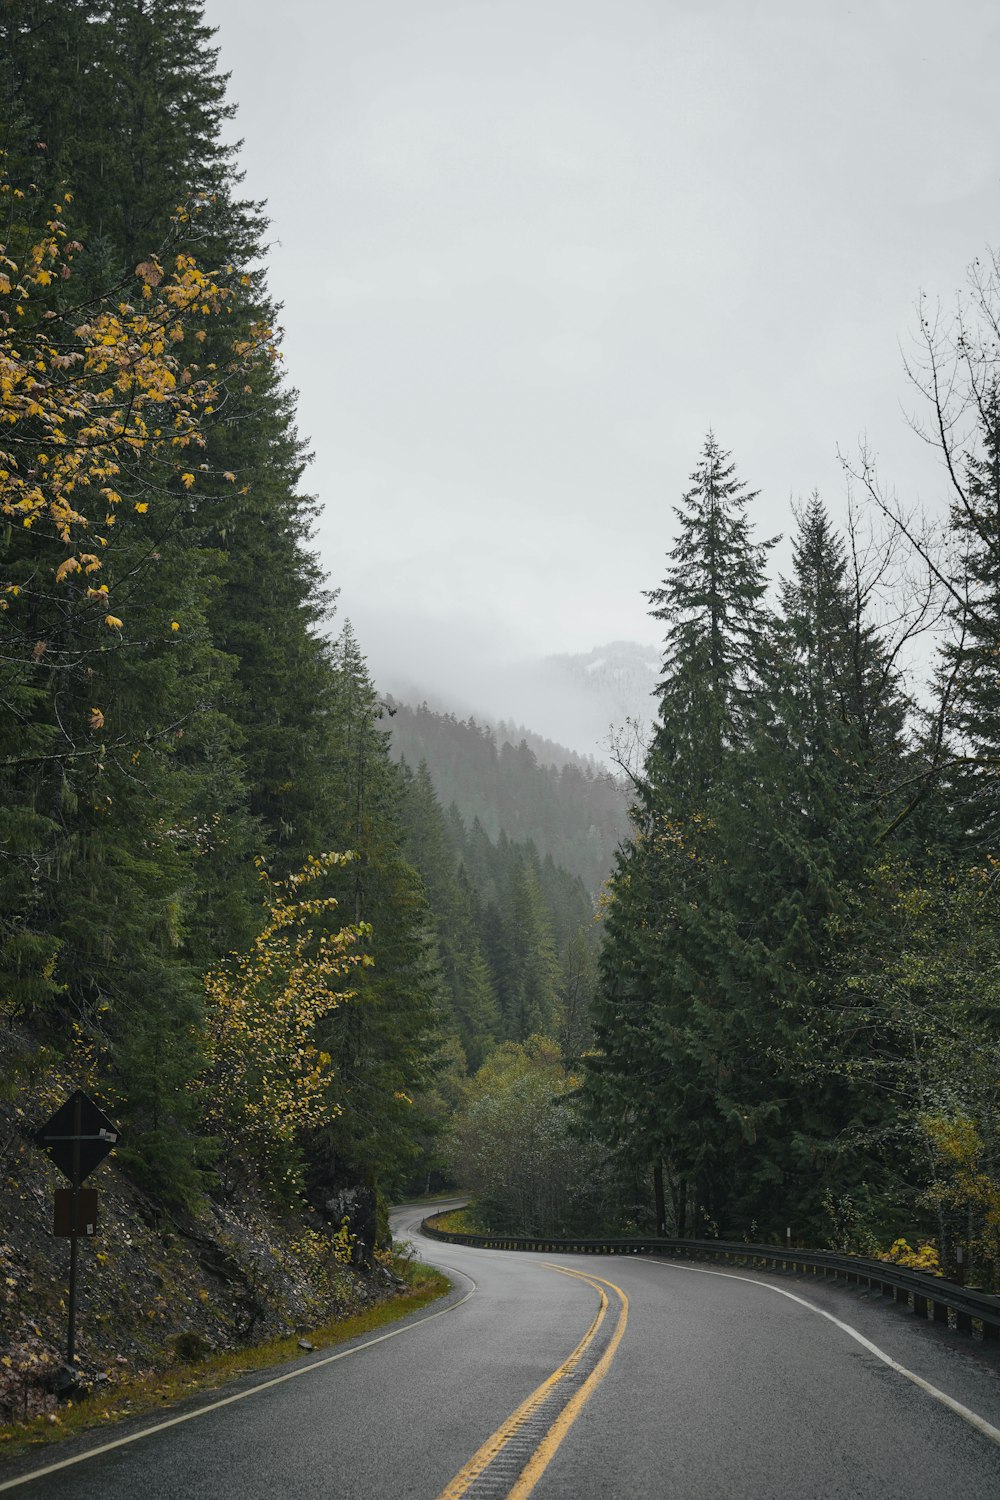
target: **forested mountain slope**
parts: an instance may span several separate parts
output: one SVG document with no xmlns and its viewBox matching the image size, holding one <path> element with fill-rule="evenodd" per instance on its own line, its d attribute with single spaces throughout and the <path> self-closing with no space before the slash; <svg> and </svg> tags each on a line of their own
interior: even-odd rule
<svg viewBox="0 0 1000 1500">
<path fill-rule="evenodd" d="M 497 729 L 430 709 L 425 703 L 415 708 L 396 702 L 390 723 L 393 755 L 413 768 L 425 763 L 440 802 L 446 807 L 453 803 L 468 827 L 477 822 L 490 839 L 531 840 L 539 852 L 581 879 L 591 892 L 596 893 L 611 870 L 615 852 L 627 828 L 627 797 L 619 779 L 567 751 L 563 763 L 543 763 L 524 739 L 515 744 L 505 737 L 506 725 Z"/>
</svg>

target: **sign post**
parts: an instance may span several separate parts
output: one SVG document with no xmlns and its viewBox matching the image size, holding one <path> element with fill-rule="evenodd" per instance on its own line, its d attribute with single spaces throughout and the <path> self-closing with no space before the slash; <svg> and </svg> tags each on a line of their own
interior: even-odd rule
<svg viewBox="0 0 1000 1500">
<path fill-rule="evenodd" d="M 77 1089 L 36 1133 L 35 1143 L 47 1153 L 54 1164 L 70 1180 L 71 1188 L 56 1191 L 54 1233 L 70 1239 L 67 1360 L 72 1367 L 75 1359 L 78 1250 L 78 1238 L 94 1234 L 97 1221 L 97 1192 L 92 1189 L 81 1189 L 81 1183 L 116 1145 L 119 1138 L 117 1128 L 82 1090 Z"/>
</svg>

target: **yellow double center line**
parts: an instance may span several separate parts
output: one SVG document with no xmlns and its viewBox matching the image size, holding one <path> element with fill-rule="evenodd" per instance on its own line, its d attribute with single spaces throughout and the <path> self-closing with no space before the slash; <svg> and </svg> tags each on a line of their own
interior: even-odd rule
<svg viewBox="0 0 1000 1500">
<path fill-rule="evenodd" d="M 584 1281 L 599 1294 L 600 1306 L 587 1332 L 565 1361 L 533 1391 L 486 1441 L 439 1495 L 438 1500 L 460 1500 L 489 1469 L 557 1391 L 558 1386 L 575 1372 L 597 1338 L 607 1315 L 609 1303 L 604 1286 L 617 1294 L 620 1305 L 618 1321 L 605 1350 L 589 1375 L 561 1409 L 527 1460 L 507 1494 L 507 1500 L 526 1500 L 533 1490 L 586 1403 L 606 1375 L 627 1326 L 629 1305 L 627 1295 L 615 1284 L 589 1274 L 546 1263 L 547 1269 Z"/>
</svg>

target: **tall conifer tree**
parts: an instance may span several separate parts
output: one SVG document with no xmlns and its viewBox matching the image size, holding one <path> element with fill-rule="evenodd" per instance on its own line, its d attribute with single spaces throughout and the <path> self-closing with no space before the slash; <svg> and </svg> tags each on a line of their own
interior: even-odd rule
<svg viewBox="0 0 1000 1500">
<path fill-rule="evenodd" d="M 965 456 L 964 474 L 951 508 L 950 524 L 962 570 L 951 600 L 952 639 L 943 652 L 945 673 L 955 673 L 956 698 L 950 720 L 957 751 L 966 757 L 953 772 L 953 795 L 959 799 L 968 846 L 995 852 L 1000 844 L 1000 691 L 998 687 L 997 644 L 1000 639 L 1000 384 L 995 382 L 982 396 L 974 446 Z"/>
<path fill-rule="evenodd" d="M 613 881 L 595 1012 L 596 1053 L 590 1064 L 588 1093 L 591 1109 L 609 1141 L 646 1159 L 658 1173 L 664 1160 L 673 1165 L 675 1225 L 687 1225 L 689 1197 L 700 1214 L 712 1217 L 725 1175 L 724 1130 L 715 1111 L 715 1090 L 725 1059 L 719 1019 L 725 1005 L 708 967 L 708 938 L 702 922 L 712 868 L 713 806 L 728 758 L 745 745 L 751 697 L 759 675 L 767 544 L 754 542 L 746 512 L 755 497 L 738 478 L 730 458 L 710 432 L 677 516 L 678 532 L 662 584 L 648 593 L 652 615 L 666 626 L 657 726 L 633 809 L 633 835 L 620 856 Z"/>
<path fill-rule="evenodd" d="M 378 1182 L 388 1188 L 400 1186 L 415 1152 L 417 1097 L 431 1076 L 431 1055 L 441 1019 L 441 977 L 429 907 L 421 878 L 405 855 L 402 813 L 404 780 L 388 754 L 388 733 L 381 725 L 383 706 L 372 684 L 362 652 L 348 622 L 333 647 L 334 687 L 326 753 L 326 807 L 332 841 L 356 856 L 333 883 L 343 921 L 370 924 L 369 951 L 374 966 L 357 971 L 356 996 L 332 1016 L 323 1031 L 322 1044 L 333 1057 L 342 1116 L 311 1143 L 309 1155 L 313 1178 L 324 1183 Z"/>
</svg>

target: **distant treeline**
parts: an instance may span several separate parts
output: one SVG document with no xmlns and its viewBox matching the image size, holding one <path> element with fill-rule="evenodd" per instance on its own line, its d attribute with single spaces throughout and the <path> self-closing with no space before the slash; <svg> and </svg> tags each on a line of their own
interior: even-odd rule
<svg viewBox="0 0 1000 1500">
<path fill-rule="evenodd" d="M 444 813 L 425 763 L 414 773 L 402 762 L 405 791 L 403 806 L 407 852 L 421 875 L 429 900 L 447 1007 L 450 1034 L 461 1042 L 464 1068 L 477 1069 L 496 1044 L 544 1034 L 558 1038 L 567 1055 L 579 1054 L 589 1036 L 589 1013 L 596 973 L 597 932 L 592 899 L 580 879 L 538 852 L 532 840 L 510 840 L 503 831 L 493 841 L 477 820 L 468 828 L 454 803 Z"/>
<path fill-rule="evenodd" d="M 562 750 L 561 763 L 540 761 L 537 753 L 523 736 L 516 744 L 504 738 L 504 727 L 493 728 L 434 711 L 424 704 L 416 708 L 397 703 L 391 723 L 393 754 L 414 767 L 424 762 L 443 804 L 454 803 L 466 824 L 477 822 L 491 839 L 531 840 L 539 852 L 580 877 L 589 891 L 596 894 L 609 874 L 619 842 L 627 831 L 627 796 L 618 778 Z M 549 742 L 537 741 L 543 749 Z"/>
</svg>

